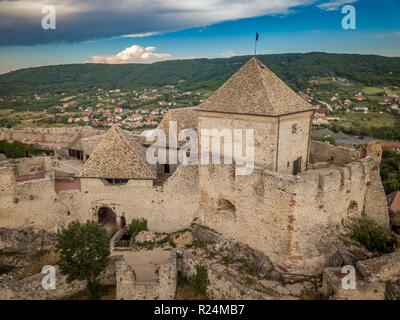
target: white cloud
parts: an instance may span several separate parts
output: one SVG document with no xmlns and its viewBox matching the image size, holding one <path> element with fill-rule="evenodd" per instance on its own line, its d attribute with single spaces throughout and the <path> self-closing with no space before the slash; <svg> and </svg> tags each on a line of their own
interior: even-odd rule
<svg viewBox="0 0 400 320">
<path fill-rule="evenodd" d="M 325 3 L 324 3 L 317 5 L 317 7 L 323 10 L 327 11 L 331 11 L 338 10 L 340 6 L 341 7 L 347 4 L 354 3 L 358 1 L 359 0 L 335 0 Z"/>
<path fill-rule="evenodd" d="M 225 53 L 221 53 L 221 56 L 227 58 L 235 56 L 237 54 L 233 51 L 231 50 Z"/>
<path fill-rule="evenodd" d="M 146 32 L 146 33 L 130 34 L 128 34 L 120 36 L 120 37 L 125 38 L 138 38 L 147 37 L 149 36 L 158 34 L 158 32 Z"/>
<path fill-rule="evenodd" d="M 118 64 L 129 63 L 149 63 L 171 59 L 173 55 L 166 53 L 155 53 L 156 48 L 151 46 L 149 47 L 144 47 L 137 45 L 133 45 L 127 48 L 115 55 L 99 56 L 92 56 L 92 61 L 90 62 L 97 63 Z"/>
</svg>

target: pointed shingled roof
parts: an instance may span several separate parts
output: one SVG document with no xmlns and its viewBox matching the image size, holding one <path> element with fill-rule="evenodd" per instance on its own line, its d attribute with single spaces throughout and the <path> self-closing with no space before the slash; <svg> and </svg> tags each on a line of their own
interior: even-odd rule
<svg viewBox="0 0 400 320">
<path fill-rule="evenodd" d="M 146 149 L 137 143 L 132 135 L 124 131 L 116 125 L 115 125 L 107 131 L 77 175 L 79 177 L 113 179 L 157 179 L 154 170 L 149 164 L 146 159 Z"/>
<path fill-rule="evenodd" d="M 198 107 L 199 110 L 229 113 L 249 114 L 258 115 L 275 116 L 311 110 L 316 108 L 307 102 L 289 87 L 285 83 L 257 58 L 253 57 L 244 65 L 229 79 L 205 102 Z"/>
</svg>

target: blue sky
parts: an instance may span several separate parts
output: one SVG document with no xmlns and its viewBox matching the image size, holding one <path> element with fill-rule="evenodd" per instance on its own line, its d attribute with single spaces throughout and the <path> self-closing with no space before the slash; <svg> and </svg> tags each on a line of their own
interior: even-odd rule
<svg viewBox="0 0 400 320">
<path fill-rule="evenodd" d="M 253 53 L 255 31 L 260 34 L 257 49 L 258 54 L 319 51 L 341 53 L 355 53 L 400 56 L 400 0 L 394 0 L 314 0 L 250 0 L 246 1 L 210 0 L 166 0 L 162 3 L 158 0 L 116 0 L 112 1 L 102 0 L 86 1 L 84 5 L 78 0 L 35 1 L 30 8 L 30 0 L 1 1 L 0 9 L 0 73 L 32 66 L 89 62 L 112 63 L 123 63 L 138 62 L 149 63 L 162 60 L 201 57 L 226 57 Z M 56 30 L 41 30 L 42 4 L 53 4 L 56 9 Z M 356 30 L 344 30 L 341 25 L 342 17 L 341 9 L 347 2 L 356 8 Z"/>
</svg>

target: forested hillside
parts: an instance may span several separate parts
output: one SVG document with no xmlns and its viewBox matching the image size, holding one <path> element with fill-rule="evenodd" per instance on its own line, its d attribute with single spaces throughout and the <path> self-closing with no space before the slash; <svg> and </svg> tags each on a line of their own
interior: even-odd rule
<svg viewBox="0 0 400 320">
<path fill-rule="evenodd" d="M 59 93 L 63 91 L 76 92 L 83 92 L 98 87 L 106 89 L 123 89 L 139 88 L 172 84 L 176 85 L 182 79 L 187 80 L 178 85 L 183 89 L 197 89 L 204 88 L 215 90 L 251 57 L 249 56 L 238 56 L 224 59 L 196 59 L 167 61 L 150 64 L 124 64 L 118 65 L 96 64 L 75 64 L 39 67 L 23 69 L 0 75 L 0 95 L 29 95 L 46 92 Z M 379 85 L 400 85 L 400 58 L 367 55 L 333 54 L 313 52 L 304 54 L 285 54 L 259 55 L 260 60 L 270 67 L 275 73 L 289 84 L 292 88 L 300 90 L 309 85 L 307 81 L 313 77 L 320 77 L 333 76 L 344 77 L 354 82 L 368 86 Z"/>
</svg>

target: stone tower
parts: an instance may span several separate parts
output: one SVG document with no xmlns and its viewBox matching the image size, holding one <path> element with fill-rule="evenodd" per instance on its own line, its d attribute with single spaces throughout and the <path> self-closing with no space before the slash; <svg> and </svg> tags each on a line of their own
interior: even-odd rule
<svg viewBox="0 0 400 320">
<path fill-rule="evenodd" d="M 308 160 L 312 119 L 313 113 L 315 108 L 303 99 L 254 56 L 243 66 L 206 101 L 198 107 L 198 128 L 201 142 L 201 129 L 228 129 L 232 131 L 236 129 L 254 129 L 254 165 L 281 173 L 296 174 L 306 169 Z M 224 152 L 223 146 L 220 154 Z"/>
</svg>

